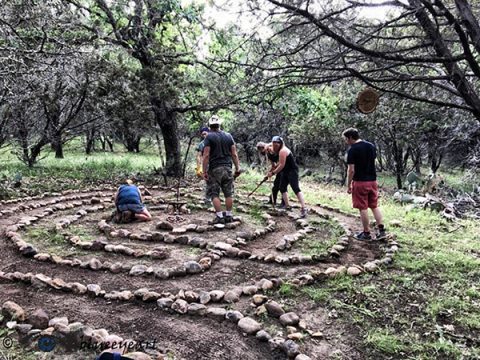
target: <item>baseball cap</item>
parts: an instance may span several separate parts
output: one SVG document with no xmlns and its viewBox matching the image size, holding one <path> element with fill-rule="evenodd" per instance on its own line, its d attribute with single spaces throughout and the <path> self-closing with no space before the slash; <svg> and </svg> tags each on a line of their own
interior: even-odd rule
<svg viewBox="0 0 480 360">
<path fill-rule="evenodd" d="M 209 128 L 207 127 L 201 127 L 200 129 L 200 133 L 205 132 L 209 132 Z"/>
<path fill-rule="evenodd" d="M 215 125 L 220 125 L 221 123 L 220 119 L 217 115 L 213 115 L 209 120 L 208 124 L 210 125 L 208 126 Z"/>
<path fill-rule="evenodd" d="M 272 139 L 272 142 L 282 143 L 283 145 L 283 141 L 282 137 L 278 136 L 274 136 Z"/>
</svg>

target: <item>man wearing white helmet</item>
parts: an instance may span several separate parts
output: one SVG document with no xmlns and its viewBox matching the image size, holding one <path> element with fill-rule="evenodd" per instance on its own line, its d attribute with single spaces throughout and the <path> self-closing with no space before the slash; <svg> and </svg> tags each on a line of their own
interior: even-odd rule
<svg viewBox="0 0 480 360">
<path fill-rule="evenodd" d="M 223 224 L 231 222 L 233 218 L 232 210 L 233 206 L 234 182 L 234 174 L 232 174 L 232 161 L 235 167 L 235 176 L 240 175 L 240 165 L 235 143 L 232 137 L 229 133 L 220 130 L 220 119 L 215 115 L 209 119 L 210 132 L 204 140 L 203 163 L 203 174 L 204 178 L 207 182 L 207 196 L 211 198 L 216 212 L 216 217 L 210 224 Z M 225 197 L 225 204 L 226 208 L 225 217 L 222 211 L 221 202 L 219 197 L 221 189 Z"/>
</svg>

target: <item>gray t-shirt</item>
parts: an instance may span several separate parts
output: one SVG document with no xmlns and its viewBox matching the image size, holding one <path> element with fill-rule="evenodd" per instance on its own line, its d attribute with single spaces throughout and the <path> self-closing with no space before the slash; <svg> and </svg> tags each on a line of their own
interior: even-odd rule
<svg viewBox="0 0 480 360">
<path fill-rule="evenodd" d="M 222 131 L 211 131 L 207 136 L 204 141 L 204 147 L 210 147 L 209 166 L 209 170 L 212 170 L 218 167 L 224 166 L 225 167 L 232 167 L 232 159 L 231 148 L 235 143 L 232 137 L 229 133 Z"/>
</svg>

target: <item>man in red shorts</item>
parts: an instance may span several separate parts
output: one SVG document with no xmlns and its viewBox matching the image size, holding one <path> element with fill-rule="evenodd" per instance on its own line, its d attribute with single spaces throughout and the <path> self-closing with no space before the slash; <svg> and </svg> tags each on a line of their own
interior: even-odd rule
<svg viewBox="0 0 480 360">
<path fill-rule="evenodd" d="M 348 173 L 347 176 L 348 194 L 352 194 L 352 199 L 353 207 L 359 209 L 364 232 L 357 233 L 354 237 L 358 240 L 372 240 L 370 232 L 368 210 L 370 208 L 375 218 L 378 231 L 375 239 L 380 240 L 386 238 L 386 233 L 382 218 L 382 214 L 377 204 L 378 198 L 378 185 L 376 179 L 375 161 L 376 155 L 376 147 L 371 143 L 360 139 L 358 130 L 354 128 L 349 128 L 342 133 L 345 141 L 350 147 L 347 154 Z"/>
</svg>

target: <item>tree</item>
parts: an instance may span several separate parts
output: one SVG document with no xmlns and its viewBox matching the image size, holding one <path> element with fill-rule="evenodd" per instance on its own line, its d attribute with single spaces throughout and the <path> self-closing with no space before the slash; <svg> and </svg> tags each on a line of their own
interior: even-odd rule
<svg viewBox="0 0 480 360">
<path fill-rule="evenodd" d="M 289 81 L 309 85 L 329 83 L 343 79 L 356 78 L 383 93 L 391 93 L 404 98 L 429 104 L 467 111 L 480 121 L 480 34 L 478 20 L 480 4 L 464 0 L 457 0 L 453 3 L 445 0 L 395 0 L 374 4 L 366 0 L 348 0 L 321 4 L 308 1 L 291 1 L 265 0 L 269 7 L 257 2 L 254 11 L 259 14 L 263 14 L 273 32 L 272 36 L 257 45 L 264 55 L 259 62 L 249 64 L 253 67 L 274 72 L 277 79 L 288 77 Z M 386 19 L 372 21 L 359 16 L 359 11 L 366 8 L 374 9 L 378 5 L 387 5 L 392 8 L 391 15 Z M 473 134 L 475 139 L 480 139 L 480 130 Z"/>
</svg>

